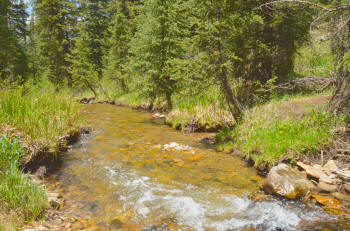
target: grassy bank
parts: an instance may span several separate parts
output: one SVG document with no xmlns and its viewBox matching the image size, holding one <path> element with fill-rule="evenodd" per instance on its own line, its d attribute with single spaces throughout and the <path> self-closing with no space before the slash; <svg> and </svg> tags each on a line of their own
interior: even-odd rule
<svg viewBox="0 0 350 231">
<path fill-rule="evenodd" d="M 325 108 L 329 99 L 329 95 L 319 95 L 317 96 L 299 97 L 276 100 L 261 106 L 255 107 L 246 112 L 240 124 L 233 131 L 222 131 L 217 134 L 217 139 L 226 142 L 218 146 L 218 150 L 231 151 L 238 148 L 243 157 L 254 161 L 255 166 L 260 168 L 271 167 L 278 162 L 286 160 L 292 162 L 299 158 L 312 154 L 331 144 L 335 137 L 331 130 L 344 124 L 341 119 L 336 119 L 331 115 L 326 112 Z"/>
<path fill-rule="evenodd" d="M 38 219 L 43 216 L 48 203 L 45 193 L 39 186 L 33 184 L 27 176 L 23 174 L 18 164 L 18 160 L 25 151 L 21 146 L 18 140 L 16 139 L 11 140 L 4 136 L 0 136 L 0 202 L 1 206 L 0 211 L 0 230 L 7 231 L 19 229 L 25 222 L 30 222 Z"/>
<path fill-rule="evenodd" d="M 41 218 L 44 214 L 48 204 L 46 196 L 41 187 L 34 184 L 31 181 L 22 171 L 23 167 L 19 163 L 24 164 L 31 161 L 34 156 L 46 154 L 53 155 L 57 153 L 60 143 L 61 137 L 74 134 L 79 131 L 81 124 L 78 114 L 80 106 L 71 99 L 70 95 L 65 93 L 57 93 L 51 88 L 42 88 L 42 86 L 32 86 L 21 89 L 2 91 L 0 93 L 0 131 L 3 135 L 0 136 L 0 205 L 0 230 L 18 230 L 24 224 Z"/>
<path fill-rule="evenodd" d="M 71 134 L 78 131 L 79 127 L 78 118 L 79 105 L 73 102 L 68 95 L 61 93 L 45 93 L 36 91 L 34 92 L 24 94 L 23 91 L 17 90 L 12 90 L 10 91 L 0 92 L 0 122 L 3 133 L 12 133 L 16 135 L 20 135 L 22 141 L 24 141 L 26 146 L 34 145 L 39 145 L 40 148 L 49 148 L 49 151 L 57 151 L 58 147 L 58 141 L 62 135 Z"/>
</svg>

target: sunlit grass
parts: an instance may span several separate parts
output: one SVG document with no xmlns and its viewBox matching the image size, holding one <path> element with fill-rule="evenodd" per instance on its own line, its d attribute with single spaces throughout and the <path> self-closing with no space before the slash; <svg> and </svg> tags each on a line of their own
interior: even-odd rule
<svg viewBox="0 0 350 231">
<path fill-rule="evenodd" d="M 210 87 L 212 88 L 207 88 L 205 92 L 200 92 L 199 94 L 189 95 L 175 95 L 174 100 L 174 107 L 172 111 L 168 114 L 167 118 L 167 122 L 171 124 L 174 127 L 178 127 L 185 128 L 190 121 L 195 120 L 198 122 L 199 127 L 206 129 L 222 127 L 228 127 L 232 126 L 235 122 L 223 103 L 222 97 L 219 90 L 214 87 Z"/>
<path fill-rule="evenodd" d="M 78 129 L 76 122 L 79 120 L 78 117 L 79 106 L 71 99 L 64 94 L 61 94 L 37 92 L 23 95 L 20 90 L 9 90 L 11 91 L 0 92 L 0 123 L 3 127 L 8 126 L 15 129 L 21 133 L 25 138 L 29 137 L 29 142 L 35 142 L 54 149 L 57 148 L 57 144 L 60 137 L 65 134 L 70 134 L 74 132 Z"/>
<path fill-rule="evenodd" d="M 292 161 L 299 156 L 308 155 L 330 144 L 334 138 L 331 130 L 343 122 L 336 119 L 331 115 L 327 113 L 323 104 L 324 96 L 320 96 L 291 98 L 283 101 L 274 101 L 265 105 L 256 107 L 251 109 L 246 112 L 240 124 L 232 131 L 218 133 L 217 138 L 219 141 L 231 137 L 230 141 L 226 141 L 226 144 L 218 146 L 222 150 L 226 150 L 239 148 L 243 156 L 253 160 L 256 166 L 263 164 L 271 167 L 277 160 L 286 159 Z"/>
</svg>

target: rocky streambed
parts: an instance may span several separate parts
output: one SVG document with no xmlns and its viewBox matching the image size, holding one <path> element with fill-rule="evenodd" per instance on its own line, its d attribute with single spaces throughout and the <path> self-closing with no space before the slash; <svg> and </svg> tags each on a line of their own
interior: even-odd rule
<svg viewBox="0 0 350 231">
<path fill-rule="evenodd" d="M 163 125 L 163 121 L 149 114 L 105 104 L 86 105 L 83 115 L 93 130 L 90 134 L 82 135 L 77 143 L 71 146 L 63 157 L 61 169 L 44 181 L 49 181 L 59 203 L 58 210 L 52 211 L 52 219 L 35 225 L 34 230 L 159 230 L 191 230 L 206 231 L 217 230 L 221 231 L 240 230 L 319 230 L 326 228 L 333 230 L 346 230 L 348 224 L 345 214 L 326 211 L 320 205 L 323 194 L 319 193 L 317 188 L 321 180 L 310 176 L 310 174 L 282 165 L 275 167 L 265 181 L 254 169 L 248 167 L 246 163 L 236 156 L 216 152 L 214 147 L 198 142 L 208 134 L 183 134 Z M 330 210 L 346 207 L 344 200 L 338 200 L 335 193 L 332 198 L 339 201 L 339 206 L 333 206 Z M 269 196 L 261 192 L 261 184 L 266 191 L 278 196 Z M 305 202 L 300 198 L 313 198 L 315 203 Z M 322 179 L 327 179 L 336 173 L 332 172 Z M 299 200 L 284 199 L 279 196 L 294 198 Z M 338 193 L 345 194 L 344 190 Z"/>
</svg>

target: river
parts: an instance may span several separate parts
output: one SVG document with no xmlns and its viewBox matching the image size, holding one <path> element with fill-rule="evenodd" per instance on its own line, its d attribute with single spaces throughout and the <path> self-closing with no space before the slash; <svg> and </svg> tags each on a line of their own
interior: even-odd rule
<svg viewBox="0 0 350 231">
<path fill-rule="evenodd" d="M 261 230 L 299 230 L 298 225 L 304 222 L 332 220 L 320 207 L 273 198 L 261 201 L 248 200 L 248 195 L 258 190 L 261 179 L 254 169 L 247 167 L 246 163 L 234 155 L 216 152 L 214 148 L 198 142 L 208 134 L 184 134 L 165 126 L 161 120 L 155 119 L 148 113 L 142 113 L 131 109 L 107 105 L 89 105 L 83 108 L 82 116 L 93 130 L 91 134 L 85 135 L 64 155 L 62 168 L 55 174 L 55 178 L 62 187 L 66 203 L 62 211 L 86 220 L 89 225 L 101 230 L 187 230 L 206 231 L 249 230 L 253 228 Z"/>
</svg>

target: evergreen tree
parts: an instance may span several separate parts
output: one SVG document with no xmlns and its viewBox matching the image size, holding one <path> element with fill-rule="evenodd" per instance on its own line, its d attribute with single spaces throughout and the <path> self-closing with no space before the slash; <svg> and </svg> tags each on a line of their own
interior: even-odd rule
<svg viewBox="0 0 350 231">
<path fill-rule="evenodd" d="M 10 24 L 11 24 L 16 34 L 16 37 L 20 39 L 24 42 L 26 41 L 28 33 L 27 30 L 27 20 L 29 15 L 28 14 L 26 11 L 26 7 L 27 7 L 23 0 L 15 1 L 13 1 L 12 8 L 12 15 Z"/>
<path fill-rule="evenodd" d="M 67 55 L 70 53 L 71 43 L 71 34 L 73 31 L 71 24 L 75 20 L 71 13 L 74 6 L 70 0 L 35 0 L 35 5 L 36 29 L 38 32 L 37 41 L 37 45 L 40 53 L 39 54 L 41 62 L 44 66 L 43 71 L 46 71 L 50 80 L 54 83 L 59 84 L 63 84 L 66 80 L 70 81 L 70 76 L 67 70 L 70 64 L 66 59 Z"/>
<path fill-rule="evenodd" d="M 115 80 L 118 84 L 122 92 L 124 93 L 128 91 L 128 86 L 127 82 L 128 78 L 127 74 L 128 72 L 128 64 L 130 57 L 130 42 L 133 36 L 132 29 L 132 25 L 131 20 L 127 18 L 128 16 L 128 11 L 127 6 L 125 0 L 118 3 L 117 12 L 114 16 L 113 21 L 109 29 L 110 36 L 109 41 L 110 48 L 106 60 L 107 58 L 105 73 L 104 75 L 108 78 Z"/>
<path fill-rule="evenodd" d="M 312 19 L 310 15 L 303 12 L 299 15 L 305 20 L 301 23 L 293 17 L 292 13 L 298 15 L 298 11 L 289 9 L 279 14 L 274 14 L 270 12 L 263 12 L 255 10 L 265 1 L 252 0 L 228 1 L 211 0 L 207 1 L 195 0 L 196 4 L 198 22 L 196 22 L 198 32 L 193 41 L 198 49 L 197 53 L 200 60 L 200 66 L 202 73 L 208 80 L 218 84 L 221 88 L 227 104 L 234 118 L 239 119 L 244 108 L 243 101 L 236 96 L 241 93 L 234 90 L 233 87 L 237 81 L 243 81 L 243 89 L 252 81 L 264 84 L 269 80 L 276 76 L 279 81 L 285 79 L 293 70 L 293 57 L 297 49 L 307 38 L 308 29 Z M 250 92 L 247 98 L 252 98 L 251 96 L 255 92 Z M 291 30 L 293 35 L 288 35 Z"/>
<path fill-rule="evenodd" d="M 106 51 L 105 44 L 105 40 L 107 36 L 108 20 L 106 11 L 107 12 L 108 1 L 104 0 L 85 0 L 81 2 L 77 35 L 73 41 L 74 47 L 73 45 L 72 54 L 66 59 L 73 64 L 69 69 L 69 72 L 72 76 L 73 85 L 82 89 L 87 88 L 91 90 L 97 98 L 98 93 L 97 88 L 103 89 L 99 82 L 102 78 L 103 64 L 103 56 Z"/>
<path fill-rule="evenodd" d="M 74 48 L 72 51 L 71 55 L 68 56 L 67 59 L 71 64 L 69 71 L 72 76 L 73 83 L 73 87 L 83 89 L 90 89 L 94 94 L 96 98 L 98 96 L 97 91 L 99 76 L 99 71 L 98 73 L 99 67 L 95 63 L 91 61 L 91 57 L 93 53 L 93 49 L 91 45 L 91 38 L 89 33 L 87 29 L 87 23 L 84 21 L 80 21 L 78 25 L 78 32 L 79 36 L 74 39 Z"/>
<path fill-rule="evenodd" d="M 188 12 L 186 1 L 176 0 L 151 0 L 144 2 L 144 8 L 142 13 L 138 19 L 138 30 L 132 42 L 132 52 L 133 56 L 131 64 L 136 73 L 139 85 L 142 89 L 142 93 L 153 100 L 157 97 L 164 96 L 167 102 L 168 109 L 172 109 L 172 94 L 178 90 L 182 80 L 182 74 L 179 73 L 181 62 L 185 57 L 187 53 L 187 48 L 185 42 L 190 32 L 189 24 L 186 19 L 186 12 Z"/>
<path fill-rule="evenodd" d="M 27 57 L 24 48 L 24 43 L 26 31 L 23 21 L 26 21 L 27 15 L 24 10 L 25 6 L 24 4 L 20 5 L 16 5 L 16 3 L 8 0 L 1 0 L 0 3 L 0 69 L 0 79 L 3 81 L 7 81 L 11 83 L 18 81 L 22 82 L 26 79 L 28 72 Z M 21 14 L 17 13 L 21 11 Z M 14 10 L 17 9 L 18 11 Z"/>
</svg>

